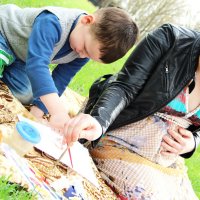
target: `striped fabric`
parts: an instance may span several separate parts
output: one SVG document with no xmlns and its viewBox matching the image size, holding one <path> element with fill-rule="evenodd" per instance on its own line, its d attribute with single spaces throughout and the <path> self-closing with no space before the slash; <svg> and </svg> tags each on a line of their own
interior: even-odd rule
<svg viewBox="0 0 200 200">
<path fill-rule="evenodd" d="M 13 56 L 5 52 L 4 50 L 0 49 L 0 79 L 3 75 L 2 76 L 4 69 L 4 68 L 6 65 L 10 65 L 13 61 L 14 60 Z"/>
<path fill-rule="evenodd" d="M 187 109 L 188 95 L 188 87 L 186 87 L 178 96 L 167 105 L 159 112 L 161 112 L 165 113 L 169 115 L 177 116 L 186 118 L 190 120 L 192 124 L 194 124 L 196 126 L 200 126 L 200 106 L 199 106 L 194 110 L 190 112 L 189 113 Z"/>
</svg>

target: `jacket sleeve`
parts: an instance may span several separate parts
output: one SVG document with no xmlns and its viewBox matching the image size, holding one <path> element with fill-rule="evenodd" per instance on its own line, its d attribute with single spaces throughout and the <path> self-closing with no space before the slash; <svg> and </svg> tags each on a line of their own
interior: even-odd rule
<svg viewBox="0 0 200 200">
<path fill-rule="evenodd" d="M 130 102 L 133 102 L 136 97 L 145 84 L 145 83 L 151 75 L 151 74 L 161 59 L 170 49 L 174 42 L 175 38 L 173 32 L 173 26 L 169 24 L 166 24 L 152 32 L 147 35 L 137 46 L 127 60 L 124 65 L 122 69 L 119 73 L 115 75 L 115 79 L 110 83 L 108 85 L 97 102 L 94 106 L 90 113 L 102 126 L 102 132 L 105 133 L 107 129 L 116 118 L 122 110 L 130 104 Z"/>
<path fill-rule="evenodd" d="M 190 158 L 192 156 L 199 145 L 200 143 L 200 131 L 195 132 L 193 133 L 195 142 L 195 148 L 190 152 L 183 154 L 180 155 L 184 158 Z"/>
</svg>

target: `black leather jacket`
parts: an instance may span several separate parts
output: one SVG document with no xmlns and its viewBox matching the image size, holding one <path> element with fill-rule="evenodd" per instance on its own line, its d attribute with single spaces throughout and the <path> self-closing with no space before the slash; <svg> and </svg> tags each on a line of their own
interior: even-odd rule
<svg viewBox="0 0 200 200">
<path fill-rule="evenodd" d="M 119 73 L 115 75 L 114 81 L 109 84 L 92 110 L 90 114 L 97 119 L 102 126 L 104 133 L 107 129 L 111 130 L 142 119 L 158 111 L 178 95 L 183 88 L 189 83 L 194 76 L 200 54 L 200 32 L 195 31 L 170 24 L 164 24 L 161 27 L 150 33 L 139 43 L 128 59 Z M 194 134 L 197 145 L 199 142 L 199 133 L 197 130 Z"/>
</svg>

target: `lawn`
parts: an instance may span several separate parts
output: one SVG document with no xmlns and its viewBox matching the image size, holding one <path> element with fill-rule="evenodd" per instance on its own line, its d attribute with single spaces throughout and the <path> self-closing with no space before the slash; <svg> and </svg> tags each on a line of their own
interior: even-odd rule
<svg viewBox="0 0 200 200">
<path fill-rule="evenodd" d="M 30 193 L 29 193 L 26 191 L 21 187 L 17 184 L 10 183 L 8 180 L 10 178 L 6 177 L 0 177 L 0 200 L 34 200 L 36 199 L 35 196 Z"/>
<path fill-rule="evenodd" d="M 200 200 L 200 169 L 198 168 L 200 163 L 200 146 L 197 151 L 195 153 L 191 158 L 186 160 L 186 164 L 188 167 L 188 174 L 190 178 L 190 179 L 192 182 L 193 187 L 196 193 Z"/>
<path fill-rule="evenodd" d="M 108 65 L 102 64 L 97 63 L 93 61 L 91 61 L 83 68 L 82 69 L 75 77 L 71 82 L 69 86 L 71 88 L 76 91 L 82 95 L 87 96 L 89 88 L 94 80 L 98 77 L 104 74 L 117 72 L 123 65 L 123 64 L 128 56 L 129 52 L 125 57 L 119 60 L 114 63 Z M 60 6 L 74 8 L 80 8 L 85 10 L 89 12 L 92 12 L 96 10 L 96 9 L 89 1 L 85 0 L 48 0 L 44 1 L 38 0 L 15 0 L 11 1 L 7 0 L 0 0 L 0 4 L 2 4 L 13 3 L 23 7 L 27 6 L 34 7 L 39 7 L 48 5 L 55 6 Z M 200 170 L 198 170 L 198 168 L 200 161 L 200 147 L 193 157 L 185 161 L 188 167 L 188 173 L 191 180 L 194 188 L 199 198 L 200 198 Z M 0 191 L 1 189 L 1 180 L 0 182 Z"/>
</svg>

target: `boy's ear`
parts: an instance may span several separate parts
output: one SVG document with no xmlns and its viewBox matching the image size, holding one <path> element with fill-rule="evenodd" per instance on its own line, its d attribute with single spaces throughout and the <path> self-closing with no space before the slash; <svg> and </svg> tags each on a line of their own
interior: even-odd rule
<svg viewBox="0 0 200 200">
<path fill-rule="evenodd" d="M 84 15 L 81 20 L 82 23 L 85 24 L 93 24 L 95 22 L 95 18 L 94 15 Z"/>
</svg>

